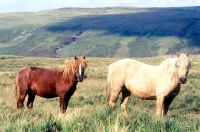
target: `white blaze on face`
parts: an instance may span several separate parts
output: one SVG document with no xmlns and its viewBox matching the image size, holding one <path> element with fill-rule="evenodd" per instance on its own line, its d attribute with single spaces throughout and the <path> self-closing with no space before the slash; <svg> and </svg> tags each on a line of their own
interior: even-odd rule
<svg viewBox="0 0 200 132">
<path fill-rule="evenodd" d="M 82 71 L 81 64 L 79 66 L 79 75 L 81 75 Z"/>
</svg>

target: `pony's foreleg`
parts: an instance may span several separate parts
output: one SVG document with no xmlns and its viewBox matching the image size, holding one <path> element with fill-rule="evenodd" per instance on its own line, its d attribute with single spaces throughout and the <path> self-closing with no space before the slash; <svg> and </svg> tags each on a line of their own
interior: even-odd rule
<svg viewBox="0 0 200 132">
<path fill-rule="evenodd" d="M 28 98 L 27 105 L 28 109 L 32 109 L 33 108 L 33 104 L 35 97 L 35 95 L 31 90 L 28 94 Z"/>
<path fill-rule="evenodd" d="M 66 112 L 67 104 L 65 100 L 66 100 L 65 97 L 65 95 L 61 95 L 60 97 L 59 95 L 60 105 L 60 111 L 61 113 L 65 113 Z"/>
<path fill-rule="evenodd" d="M 129 120 L 130 120 L 130 118 L 127 111 L 128 102 L 130 97 L 130 93 L 131 95 L 130 91 L 129 91 L 125 88 L 123 88 L 122 93 L 121 107 L 125 117 Z"/>
<path fill-rule="evenodd" d="M 166 98 L 165 97 L 164 102 L 163 115 L 161 116 L 165 116 L 167 114 L 169 107 L 173 100 L 176 96 L 171 96 Z"/>
<path fill-rule="evenodd" d="M 164 106 L 163 104 L 164 98 L 165 97 L 157 97 L 156 102 L 156 117 L 160 117 L 164 114 L 162 114 Z"/>
<path fill-rule="evenodd" d="M 65 113 L 67 109 L 68 103 L 72 95 L 71 93 L 69 94 L 65 94 L 67 95 L 60 96 L 60 111 L 61 113 Z"/>
</svg>

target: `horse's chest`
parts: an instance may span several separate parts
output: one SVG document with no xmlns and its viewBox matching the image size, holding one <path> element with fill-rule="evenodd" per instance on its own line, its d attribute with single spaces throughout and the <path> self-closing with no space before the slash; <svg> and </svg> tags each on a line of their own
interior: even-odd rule
<svg viewBox="0 0 200 132">
<path fill-rule="evenodd" d="M 176 87 L 169 92 L 169 95 L 173 95 L 174 96 L 178 95 L 178 94 L 180 90 L 180 86 Z"/>
</svg>

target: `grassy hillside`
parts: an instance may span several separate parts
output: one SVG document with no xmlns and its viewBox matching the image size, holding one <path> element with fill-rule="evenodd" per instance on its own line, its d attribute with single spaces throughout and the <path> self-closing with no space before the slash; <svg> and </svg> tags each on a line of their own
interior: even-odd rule
<svg viewBox="0 0 200 132">
<path fill-rule="evenodd" d="M 90 57 L 146 57 L 176 53 L 176 51 L 189 52 L 193 54 L 200 54 L 200 17 L 199 15 L 200 7 L 168 8 L 145 8 L 123 7 L 113 7 L 111 8 L 65 8 L 35 12 L 11 13 L 6 13 L 0 14 L 0 54 L 20 55 L 27 56 L 58 57 L 70 57 L 76 55 L 84 55 Z"/>
<path fill-rule="evenodd" d="M 54 131 L 56 132 L 61 131 L 65 132 L 74 131 L 81 132 L 85 131 L 90 132 L 96 131 L 103 132 L 127 132 L 140 131 L 151 132 L 153 131 L 158 132 L 162 131 L 163 132 L 185 132 L 187 131 L 196 132 L 200 130 L 200 111 L 199 80 L 200 74 L 199 70 L 200 66 L 200 56 L 191 55 L 192 65 L 188 78 L 188 82 L 182 86 L 179 95 L 175 98 L 170 107 L 168 115 L 163 120 L 156 120 L 155 115 L 156 110 L 155 105 L 155 101 L 150 101 L 139 99 L 133 96 L 130 98 L 128 109 L 131 119 L 130 121 L 126 120 L 123 115 L 119 105 L 120 101 L 120 97 L 113 112 L 105 105 L 106 97 L 105 89 L 106 87 L 106 83 L 107 65 L 119 59 L 115 58 L 86 58 L 88 62 L 88 66 L 86 73 L 87 78 L 82 82 L 77 85 L 77 89 L 70 101 L 66 114 L 59 114 L 59 102 L 58 98 L 46 99 L 36 96 L 33 109 L 30 111 L 25 107 L 23 111 L 16 111 L 16 105 L 14 85 L 14 79 L 19 70 L 27 66 L 31 65 L 54 69 L 64 63 L 64 59 L 58 58 L 34 58 L 0 55 L 0 125 L 0 131 L 5 132 L 15 131 L 22 132 L 33 132 Z M 137 60 L 147 63 L 147 64 L 158 65 L 164 60 L 166 56 L 158 56 L 160 57 L 144 58 L 137 58 Z"/>
</svg>

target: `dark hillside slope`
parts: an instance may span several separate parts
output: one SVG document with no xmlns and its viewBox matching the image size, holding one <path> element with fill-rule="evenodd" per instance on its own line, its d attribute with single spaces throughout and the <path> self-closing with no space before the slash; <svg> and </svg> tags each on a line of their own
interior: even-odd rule
<svg viewBox="0 0 200 132">
<path fill-rule="evenodd" d="M 189 52 L 192 54 L 200 54 L 200 7 L 168 8 L 142 8 L 120 7 L 111 8 L 96 8 L 92 9 L 82 8 L 66 8 L 44 11 L 33 13 L 12 13 L 0 14 L 0 54 L 9 54 L 29 56 L 65 57 L 70 57 L 78 54 L 93 57 L 145 57 L 169 54 L 173 54 L 177 51 L 185 52 Z"/>
</svg>

